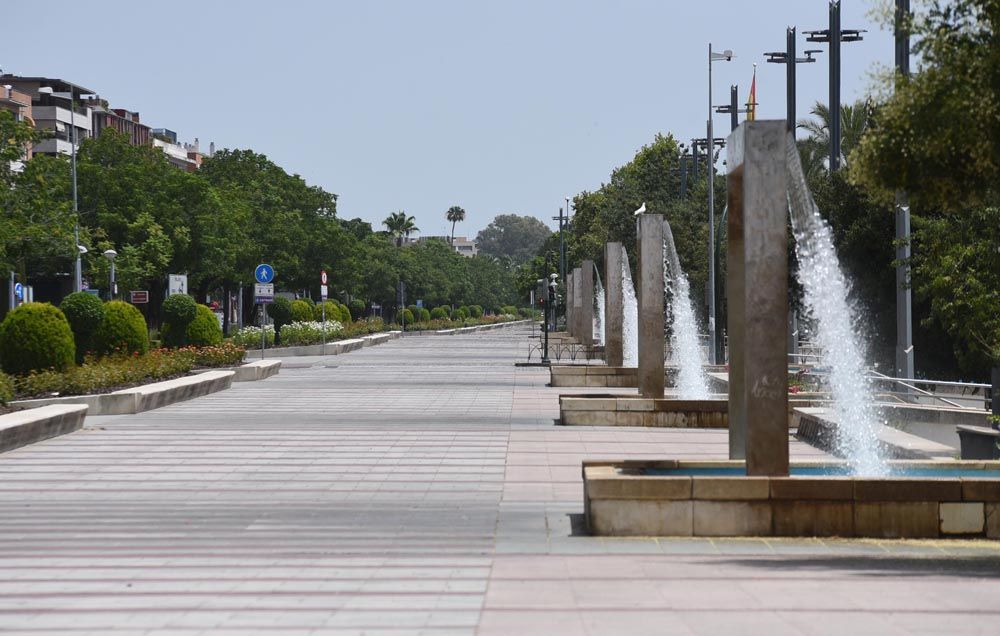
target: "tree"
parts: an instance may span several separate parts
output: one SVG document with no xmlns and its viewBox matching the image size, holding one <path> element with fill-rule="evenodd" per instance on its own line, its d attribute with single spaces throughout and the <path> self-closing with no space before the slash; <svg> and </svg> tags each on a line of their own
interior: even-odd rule
<svg viewBox="0 0 1000 636">
<path fill-rule="evenodd" d="M 446 213 L 446 219 L 452 223 L 452 227 L 449 244 L 454 245 L 455 226 L 457 222 L 461 222 L 465 220 L 466 213 L 463 208 L 456 206 L 451 206 Z"/>
<path fill-rule="evenodd" d="M 383 222 L 390 234 L 395 238 L 397 247 L 401 246 L 404 237 L 408 239 L 411 233 L 419 231 L 415 224 L 415 220 L 413 216 L 407 216 L 405 212 L 401 210 L 389 215 Z"/>
<path fill-rule="evenodd" d="M 819 167 L 827 169 L 830 149 L 830 127 L 831 115 L 829 106 L 818 101 L 810 112 L 814 119 L 801 119 L 796 126 L 805 131 L 809 136 L 798 141 L 799 146 L 804 158 L 803 167 L 806 174 L 815 173 Z M 852 104 L 841 105 L 841 164 L 846 167 L 850 156 L 854 149 L 858 147 L 870 123 L 873 107 L 871 100 L 859 100 Z"/>
<path fill-rule="evenodd" d="M 524 216 L 513 214 L 500 214 L 488 226 L 479 232 L 476 239 L 480 253 L 500 258 L 507 258 L 515 265 L 519 265 L 533 258 L 552 232 L 543 222 L 532 216 Z"/>
</svg>

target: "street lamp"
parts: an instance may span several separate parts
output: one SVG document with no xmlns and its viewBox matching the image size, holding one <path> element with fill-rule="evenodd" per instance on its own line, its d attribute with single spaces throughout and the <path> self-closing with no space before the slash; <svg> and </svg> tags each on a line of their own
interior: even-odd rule
<svg viewBox="0 0 1000 636">
<path fill-rule="evenodd" d="M 71 159 L 72 187 L 73 209 L 75 217 L 74 239 L 78 247 L 78 252 L 76 257 L 73 288 L 74 292 L 82 291 L 82 273 L 81 256 L 86 250 L 80 251 L 79 238 L 79 221 L 77 187 L 77 174 L 76 151 L 75 98 L 72 91 L 64 92 L 56 92 L 50 87 L 40 87 L 37 91 L 70 101 L 70 131 Z"/>
<path fill-rule="evenodd" d="M 102 254 L 110 261 L 109 286 L 109 294 L 110 300 L 114 300 L 116 293 L 116 280 L 115 259 L 118 255 L 116 251 L 112 249 L 108 249 Z"/>
<path fill-rule="evenodd" d="M 716 61 L 731 61 L 735 56 L 732 50 L 728 49 L 720 53 L 713 51 L 712 44 L 709 42 L 708 59 L 708 118 L 707 122 L 708 158 L 708 221 L 709 231 L 708 244 L 709 266 L 708 278 L 709 290 L 709 319 L 708 323 L 710 340 L 709 358 L 710 364 L 716 364 L 716 328 L 715 319 L 716 315 L 715 298 L 714 221 L 714 145 L 712 83 L 712 63 Z"/>
<path fill-rule="evenodd" d="M 806 58 L 800 58 L 796 56 L 796 27 L 786 27 L 786 52 L 765 52 L 768 63 L 786 64 L 786 127 L 795 137 L 796 121 L 796 65 L 802 63 L 812 63 L 816 61 L 812 54 L 820 53 L 820 50 L 805 50 Z"/>
</svg>

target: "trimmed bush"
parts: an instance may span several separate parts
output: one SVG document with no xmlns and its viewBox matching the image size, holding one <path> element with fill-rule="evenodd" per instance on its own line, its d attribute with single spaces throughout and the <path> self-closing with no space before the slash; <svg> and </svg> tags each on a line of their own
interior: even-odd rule
<svg viewBox="0 0 1000 636">
<path fill-rule="evenodd" d="M 316 305 L 313 314 L 312 320 L 317 321 L 322 321 L 323 317 L 323 308 L 325 308 L 325 316 L 328 321 L 341 319 L 341 313 L 340 306 L 334 301 L 328 300 Z"/>
<path fill-rule="evenodd" d="M 29 303 L 20 306 L 9 312 L 0 327 L 0 358 L 4 372 L 21 374 L 36 370 L 53 368 L 60 371 L 72 366 L 75 358 L 74 336 L 69 323 L 64 314 L 56 307 L 48 303 Z"/>
<path fill-rule="evenodd" d="M 313 311 L 311 306 L 305 301 L 300 299 L 292 302 L 290 307 L 291 311 L 291 316 L 292 322 L 307 322 L 312 320 L 313 316 Z"/>
<path fill-rule="evenodd" d="M 341 318 L 341 322 L 345 323 L 349 323 L 352 321 L 352 317 L 350 309 L 347 305 L 342 304 L 338 304 L 340 310 Z"/>
<path fill-rule="evenodd" d="M 511 305 L 505 305 L 500 308 L 500 313 L 508 315 L 517 316 L 518 312 L 516 307 Z"/>
<path fill-rule="evenodd" d="M 409 309 L 405 309 L 397 313 L 397 322 L 405 322 L 405 324 L 412 324 L 414 321 L 414 317 L 412 311 Z"/>
<path fill-rule="evenodd" d="M 419 320 L 423 322 L 429 321 L 431 318 L 430 311 L 425 308 L 419 308 Z"/>
<path fill-rule="evenodd" d="M 137 308 L 130 304 L 122 301 L 112 301 L 105 304 L 105 315 L 95 335 L 95 341 L 98 353 L 107 354 L 118 352 L 123 353 L 131 353 L 136 352 L 143 354 L 149 351 L 149 339 L 147 326 L 144 318 Z"/>
<path fill-rule="evenodd" d="M 470 317 L 478 319 L 482 317 L 484 313 L 483 307 L 479 305 L 473 305 L 468 308 L 469 309 Z"/>
<path fill-rule="evenodd" d="M 446 320 L 449 316 L 449 312 L 447 307 L 439 306 L 430 311 L 430 319 L 435 320 Z"/>
<path fill-rule="evenodd" d="M 86 352 L 94 349 L 93 337 L 104 316 L 104 304 L 98 296 L 85 292 L 76 292 L 70 294 L 63 299 L 59 308 L 64 314 L 70 325 L 74 337 L 77 363 L 82 363 Z"/>
<path fill-rule="evenodd" d="M 278 296 L 273 299 L 275 300 L 266 306 L 267 315 L 273 320 L 275 329 L 275 345 L 280 344 L 281 340 L 280 335 L 281 327 L 292 322 L 291 302 L 287 298 Z"/>
<path fill-rule="evenodd" d="M 15 392 L 15 387 L 13 379 L 7 374 L 0 372 L 0 406 L 4 406 L 13 399 Z"/>
<path fill-rule="evenodd" d="M 196 318 L 186 327 L 186 339 L 189 344 L 196 347 L 217 346 L 222 342 L 222 330 L 216 315 L 208 306 L 198 304 L 196 310 Z"/>
<path fill-rule="evenodd" d="M 466 320 L 469 316 L 467 308 L 463 306 L 456 309 L 452 314 L 452 320 Z"/>
<path fill-rule="evenodd" d="M 365 302 L 359 299 L 350 300 L 349 309 L 352 320 L 358 320 L 364 317 L 365 309 Z"/>
<path fill-rule="evenodd" d="M 161 330 L 161 336 L 165 345 L 169 347 L 179 347 L 186 345 L 186 334 L 187 328 L 196 317 L 198 312 L 198 305 L 191 296 L 184 294 L 174 294 L 166 299 L 161 308 L 163 323 Z"/>
</svg>

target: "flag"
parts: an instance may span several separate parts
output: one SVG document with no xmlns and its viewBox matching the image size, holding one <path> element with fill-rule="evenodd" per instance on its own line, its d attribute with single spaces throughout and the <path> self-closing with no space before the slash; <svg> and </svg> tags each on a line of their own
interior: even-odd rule
<svg viewBox="0 0 1000 636">
<path fill-rule="evenodd" d="M 753 76 L 747 103 L 747 121 L 754 121 L 756 116 L 756 64 L 754 64 Z"/>
</svg>

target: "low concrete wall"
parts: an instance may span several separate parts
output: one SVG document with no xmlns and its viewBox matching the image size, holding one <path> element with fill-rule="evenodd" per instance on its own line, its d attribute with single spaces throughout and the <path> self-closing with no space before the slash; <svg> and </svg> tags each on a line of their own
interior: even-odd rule
<svg viewBox="0 0 1000 636">
<path fill-rule="evenodd" d="M 634 397 L 588 397 L 560 396 L 560 421 L 562 425 L 577 426 L 621 426 L 683 428 L 728 428 L 728 400 L 696 400 L 650 399 Z"/>
<path fill-rule="evenodd" d="M 12 413 L 0 416 L 0 452 L 7 451 L 39 441 L 78 430 L 82 427 L 88 406 L 79 404 L 70 405 L 51 405 Z"/>
<path fill-rule="evenodd" d="M 824 536 L 894 538 L 956 538 L 981 537 L 1000 540 L 1000 480 L 976 477 L 908 478 L 868 478 L 844 476 L 750 477 L 743 475 L 711 476 L 662 473 L 677 468 L 713 469 L 721 467 L 746 470 L 742 462 L 622 461 L 618 462 L 583 462 L 585 519 L 592 534 L 611 536 Z M 953 462 L 954 467 L 998 470 L 1000 462 Z M 921 462 L 896 462 L 915 467 L 941 465 Z M 647 474 L 648 468 L 658 469 L 662 474 Z"/>
<path fill-rule="evenodd" d="M 532 320 L 520 320 L 514 321 L 473 326 L 441 330 L 437 330 L 429 333 L 433 335 L 459 335 L 482 331 L 494 330 L 522 324 L 528 324 Z"/>
<path fill-rule="evenodd" d="M 281 360 L 260 360 L 248 363 L 234 369 L 235 373 L 233 381 L 238 382 L 257 381 L 262 380 L 277 374 L 280 370 L 281 364 Z"/>
<path fill-rule="evenodd" d="M 621 388 L 638 387 L 638 369 L 634 367 L 613 367 L 602 365 L 585 365 L 557 364 L 550 366 L 550 385 L 554 387 L 602 387 Z M 709 390 L 715 393 L 728 393 L 728 380 L 718 378 L 716 371 L 725 367 L 710 366 L 705 368 L 708 373 Z M 665 370 L 665 387 L 676 387 L 676 378 L 679 371 L 676 366 L 667 366 Z"/>
<path fill-rule="evenodd" d="M 878 409 L 880 416 L 894 428 L 956 449 L 960 448 L 960 441 L 955 427 L 959 425 L 989 428 L 988 412 L 984 410 L 947 408 L 900 404 L 902 405 L 880 405 Z"/>
<path fill-rule="evenodd" d="M 49 398 L 17 401 L 11 404 L 30 409 L 52 405 L 88 405 L 90 415 L 117 415 L 138 413 L 230 388 L 236 373 L 230 370 L 223 371 L 211 371 L 175 379 L 126 389 L 106 394 Z"/>
<path fill-rule="evenodd" d="M 892 427 L 880 425 L 877 434 L 878 441 L 886 456 L 897 459 L 933 460 L 954 460 L 958 454 L 957 449 Z M 823 407 L 797 407 L 792 410 L 792 426 L 797 429 L 797 438 L 832 454 L 837 454 L 841 444 L 841 434 L 837 423 L 830 409 Z"/>
<path fill-rule="evenodd" d="M 398 331 L 390 331 L 362 336 L 354 339 L 337 340 L 326 343 L 325 348 L 322 343 L 318 344 L 288 347 L 277 347 L 264 350 L 264 359 L 304 356 L 338 355 L 366 347 L 384 343 L 399 338 L 402 332 Z M 260 348 L 256 349 L 248 349 L 246 353 L 246 360 L 260 359 L 261 355 Z"/>
</svg>

